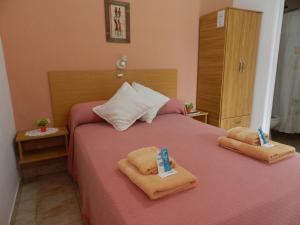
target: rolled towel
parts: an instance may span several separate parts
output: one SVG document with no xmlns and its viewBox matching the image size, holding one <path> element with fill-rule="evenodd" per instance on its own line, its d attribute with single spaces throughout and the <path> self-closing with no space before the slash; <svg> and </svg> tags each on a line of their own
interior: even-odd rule
<svg viewBox="0 0 300 225">
<path fill-rule="evenodd" d="M 172 175 L 162 179 L 157 175 L 142 175 L 127 159 L 123 159 L 118 162 L 118 167 L 122 173 L 126 175 L 129 179 L 143 191 L 146 193 L 149 198 L 153 200 L 161 198 L 166 196 L 172 194 L 186 190 L 190 189 L 196 186 L 197 178 L 188 171 L 177 164 L 175 168 L 177 172 L 176 174 Z"/>
<path fill-rule="evenodd" d="M 236 127 L 227 131 L 227 137 L 230 138 L 252 145 L 260 145 L 260 140 L 257 131 L 254 131 L 249 128 L 243 127 Z"/>
<path fill-rule="evenodd" d="M 267 148 L 262 146 L 258 146 L 252 145 L 235 140 L 230 138 L 224 137 L 219 137 L 218 140 L 219 145 L 227 149 L 246 155 L 266 163 L 270 164 L 275 163 L 289 157 L 293 156 L 295 153 L 295 149 L 294 147 L 275 142 L 271 141 L 269 142 L 274 146 L 270 148 Z"/>
<path fill-rule="evenodd" d="M 141 174 L 146 175 L 157 174 L 158 172 L 156 160 L 156 155 L 159 150 L 157 147 L 144 147 L 146 148 L 141 148 L 133 151 L 129 153 L 127 157 L 128 161 L 138 169 Z M 172 168 L 174 168 L 176 164 L 175 160 L 174 159 L 170 157 L 170 163 Z"/>
</svg>

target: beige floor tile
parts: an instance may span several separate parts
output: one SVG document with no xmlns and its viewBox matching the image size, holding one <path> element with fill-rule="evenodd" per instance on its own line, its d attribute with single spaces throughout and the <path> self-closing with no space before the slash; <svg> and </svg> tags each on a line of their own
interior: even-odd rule
<svg viewBox="0 0 300 225">
<path fill-rule="evenodd" d="M 63 172 L 58 174 L 53 174 L 44 176 L 33 182 L 25 184 L 22 186 L 19 204 L 16 208 L 17 212 L 14 221 L 16 222 L 12 225 L 82 225 L 78 203 L 74 186 L 69 176 Z"/>
<path fill-rule="evenodd" d="M 17 212 L 15 220 L 15 225 L 28 225 L 35 224 L 36 214 L 36 200 L 27 200 L 25 201 L 20 201 L 18 206 L 17 208 Z"/>
<path fill-rule="evenodd" d="M 22 188 L 20 197 L 20 201 L 32 200 L 36 199 L 37 194 L 39 186 L 39 183 L 37 182 L 32 182 L 34 183 L 29 183 L 22 186 L 21 188 Z"/>
</svg>

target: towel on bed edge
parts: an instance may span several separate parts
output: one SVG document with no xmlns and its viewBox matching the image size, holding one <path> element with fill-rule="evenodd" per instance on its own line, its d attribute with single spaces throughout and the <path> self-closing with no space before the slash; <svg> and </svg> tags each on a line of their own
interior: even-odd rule
<svg viewBox="0 0 300 225">
<path fill-rule="evenodd" d="M 227 131 L 227 137 L 230 138 L 243 142 L 247 143 L 251 145 L 260 145 L 260 140 L 257 131 L 253 131 L 252 129 L 244 127 L 236 127 Z M 265 134 L 266 138 L 267 137 L 269 136 Z"/>
<path fill-rule="evenodd" d="M 219 145 L 227 149 L 240 153 L 270 164 L 275 163 L 289 157 L 293 156 L 295 153 L 295 148 L 291 146 L 286 145 L 272 141 L 269 142 L 275 146 L 268 148 L 262 146 L 258 146 L 252 145 L 235 140 L 230 138 L 224 137 L 219 137 L 218 140 Z"/>
</svg>

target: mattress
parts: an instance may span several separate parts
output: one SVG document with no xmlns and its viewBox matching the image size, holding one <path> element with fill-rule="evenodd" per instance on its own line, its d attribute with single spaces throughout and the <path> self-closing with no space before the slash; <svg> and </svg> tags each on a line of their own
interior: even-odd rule
<svg viewBox="0 0 300 225">
<path fill-rule="evenodd" d="M 217 145 L 217 138 L 224 134 L 224 130 L 205 124 L 179 114 L 168 114 L 159 116 L 150 124 L 138 122 L 125 132 L 119 132 L 105 122 L 99 123 L 84 124 L 77 127 L 74 133 L 74 165 L 77 171 L 77 179 L 79 187 L 82 205 L 82 215 L 86 223 L 92 225 L 249 225 L 300 225 L 300 154 L 273 165 L 267 165 L 255 160 L 224 149 Z M 199 180 L 196 188 L 155 201 L 151 200 L 116 168 L 118 160 L 125 157 L 130 151 L 146 146 L 168 147 L 171 156 L 181 165 L 193 173 Z"/>
</svg>

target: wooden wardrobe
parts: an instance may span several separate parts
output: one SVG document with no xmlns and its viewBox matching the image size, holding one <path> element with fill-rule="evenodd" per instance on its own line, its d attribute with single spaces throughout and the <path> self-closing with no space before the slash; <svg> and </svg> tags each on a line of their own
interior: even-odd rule
<svg viewBox="0 0 300 225">
<path fill-rule="evenodd" d="M 198 76 L 197 83 L 197 109 L 208 112 L 208 123 L 220 127 L 227 129 L 238 126 L 249 126 L 251 117 L 253 92 L 256 69 L 257 50 L 258 48 L 261 18 L 262 13 L 252 11 L 230 8 L 226 8 L 201 17 L 200 20 L 199 46 Z"/>
</svg>

